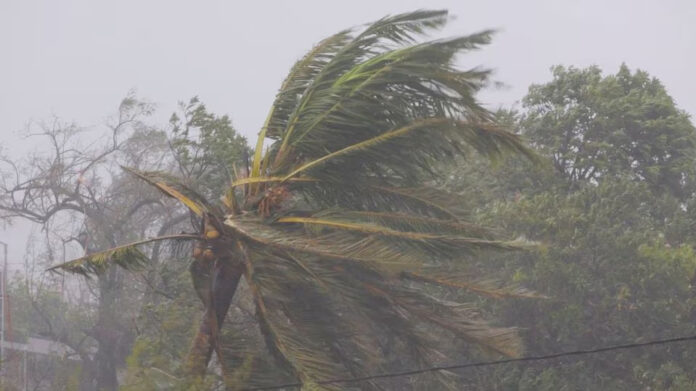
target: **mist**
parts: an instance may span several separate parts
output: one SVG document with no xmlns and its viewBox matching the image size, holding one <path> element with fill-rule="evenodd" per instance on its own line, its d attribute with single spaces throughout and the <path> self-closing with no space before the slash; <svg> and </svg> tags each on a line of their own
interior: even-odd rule
<svg viewBox="0 0 696 391">
<path fill-rule="evenodd" d="M 2 287 L 2 389 L 70 390 L 241 389 L 316 387 L 320 389 L 623 389 L 692 390 L 696 382 L 690 363 L 696 352 L 689 342 L 595 356 L 441 371 L 436 367 L 569 352 L 693 335 L 696 310 L 692 285 L 696 271 L 693 238 L 696 165 L 696 75 L 696 4 L 684 1 L 568 1 L 198 2 L 167 1 L 102 3 L 71 1 L 4 1 L 0 7 L 0 242 L 8 244 Z M 359 35 L 396 15 L 410 15 L 370 41 Z M 414 370 L 420 375 L 390 377 L 394 373 Z"/>
</svg>

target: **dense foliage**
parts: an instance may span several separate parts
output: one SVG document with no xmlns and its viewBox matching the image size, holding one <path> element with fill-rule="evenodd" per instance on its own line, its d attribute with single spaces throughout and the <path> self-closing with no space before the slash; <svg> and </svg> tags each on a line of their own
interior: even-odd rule
<svg viewBox="0 0 696 391">
<path fill-rule="evenodd" d="M 693 334 L 696 330 L 696 292 L 693 285 L 696 268 L 693 228 L 693 211 L 694 127 L 686 114 L 678 109 L 659 82 L 642 71 L 632 73 L 623 65 L 616 75 L 603 76 L 597 67 L 582 69 L 554 67 L 551 82 L 532 86 L 524 101 L 523 112 L 512 119 L 537 150 L 552 162 L 546 170 L 535 170 L 523 162 L 511 161 L 492 170 L 464 164 L 455 169 L 447 184 L 470 200 L 482 223 L 503 227 L 509 234 L 522 235 L 541 244 L 537 251 L 509 255 L 488 267 L 548 296 L 550 300 L 514 302 L 493 308 L 523 328 L 528 354 L 536 355 Z M 696 347 L 689 343 L 609 353 L 480 371 L 470 389 L 535 390 L 692 390 L 696 385 L 692 362 L 696 357 Z M 511 113 L 499 114 L 510 121 Z"/>
</svg>

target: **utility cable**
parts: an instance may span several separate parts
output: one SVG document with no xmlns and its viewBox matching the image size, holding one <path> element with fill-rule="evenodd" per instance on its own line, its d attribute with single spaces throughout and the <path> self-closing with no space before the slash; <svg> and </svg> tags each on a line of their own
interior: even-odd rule
<svg viewBox="0 0 696 391">
<path fill-rule="evenodd" d="M 545 355 L 529 356 L 492 361 L 486 361 L 460 364 L 437 366 L 403 371 L 378 374 L 360 377 L 333 379 L 315 382 L 318 384 L 323 385 L 342 383 L 351 383 L 378 379 L 408 376 L 431 372 L 478 367 L 483 367 L 500 365 L 512 363 L 547 360 L 564 357 L 586 355 L 601 353 L 610 351 L 640 348 L 650 346 L 692 341 L 696 341 L 696 335 L 656 340 L 644 342 L 637 342 L 628 344 L 607 346 L 592 349 L 568 351 Z M 288 383 L 279 385 L 249 388 L 241 389 L 244 391 L 255 391 L 276 390 L 281 388 L 294 387 L 301 387 L 302 383 L 297 382 L 295 383 Z"/>
</svg>

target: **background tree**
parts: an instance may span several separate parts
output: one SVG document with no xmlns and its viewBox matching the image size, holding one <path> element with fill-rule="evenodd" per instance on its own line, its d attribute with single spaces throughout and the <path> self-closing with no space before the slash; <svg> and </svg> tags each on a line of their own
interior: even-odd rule
<svg viewBox="0 0 696 391">
<path fill-rule="evenodd" d="M 49 123 L 40 124 L 37 131 L 31 130 L 29 135 L 49 142 L 52 148 L 48 154 L 34 156 L 27 162 L 17 163 L 7 158 L 3 159 L 5 171 L 0 199 L 0 209 L 3 219 L 23 218 L 42 225 L 45 230 L 57 236 L 61 236 L 64 243 L 75 241 L 84 248 L 93 250 L 102 246 L 113 246 L 123 239 L 122 221 L 112 207 L 116 205 L 117 194 L 109 193 L 108 161 L 124 149 L 130 134 L 147 131 L 141 120 L 152 112 L 151 105 L 139 102 L 130 96 L 122 101 L 117 116 L 108 125 L 108 141 L 104 144 L 86 148 L 77 141 L 85 131 L 74 124 L 65 124 L 56 119 Z M 117 346 L 128 346 L 122 338 L 128 338 L 116 317 L 126 309 L 119 310 L 117 304 L 123 278 L 119 271 L 100 276 L 92 287 L 96 302 L 96 318 L 91 326 L 85 330 L 85 336 L 97 344 L 85 343 L 85 338 L 73 339 L 66 329 L 60 330 L 51 323 L 49 318 L 43 318 L 49 336 L 69 346 L 80 355 L 83 367 L 82 388 L 116 389 L 116 368 L 120 356 L 125 356 L 123 351 L 119 352 Z M 42 307 L 39 313 L 51 313 Z M 92 345 L 97 350 L 94 354 L 90 352 Z M 53 248 L 53 243 L 47 243 L 48 248 Z"/>
<path fill-rule="evenodd" d="M 175 165 L 180 177 L 186 178 L 192 187 L 202 194 L 210 198 L 217 197 L 224 193 L 234 177 L 235 169 L 244 167 L 247 163 L 245 158 L 248 148 L 246 140 L 235 131 L 228 115 L 218 116 L 209 112 L 196 96 L 190 99 L 188 103 L 180 103 L 178 111 L 172 114 L 169 121 L 171 136 L 170 142 L 177 165 Z"/>
<path fill-rule="evenodd" d="M 693 279 L 696 263 L 693 250 L 693 198 L 691 185 L 694 163 L 694 128 L 687 115 L 676 107 L 659 82 L 642 71 L 632 73 L 623 65 L 617 75 L 603 76 L 598 68 L 581 69 L 553 67 L 553 81 L 531 87 L 521 113 L 500 113 L 503 118 L 519 122 L 519 130 L 532 141 L 532 146 L 551 161 L 553 169 L 535 170 L 514 158 L 495 168 L 462 163 L 446 181 L 451 190 L 462 192 L 480 224 L 494 224 L 512 235 L 519 235 L 542 243 L 538 251 L 506 255 L 499 263 L 483 262 L 482 267 L 492 267 L 498 272 L 551 298 L 543 301 L 510 301 L 490 307 L 523 327 L 529 354 L 542 354 L 690 334 L 695 332 Z M 691 365 L 696 351 L 690 344 L 572 358 L 535 364 L 514 365 L 478 371 L 468 389 L 569 390 L 601 389 L 624 390 L 647 389 L 678 391 L 693 389 L 696 384 Z"/>
<path fill-rule="evenodd" d="M 694 170 L 694 148 L 696 141 L 689 117 L 683 110 L 678 109 L 660 81 L 641 71 L 632 72 L 623 64 L 615 75 L 603 76 L 598 67 L 580 69 L 557 66 L 552 68 L 553 80 L 541 85 L 532 85 L 523 102 L 525 113 L 520 125 L 525 136 L 540 150 L 550 155 L 555 168 L 571 181 L 597 180 L 607 176 L 627 176 L 647 183 L 660 191 L 667 189 L 673 194 L 681 198 L 689 196 L 693 190 Z"/>
<path fill-rule="evenodd" d="M 176 166 L 165 132 L 152 128 L 144 122 L 153 109 L 151 105 L 138 100 L 131 93 L 120 105 L 118 114 L 108 126 L 107 144 L 100 144 L 99 139 L 90 145 L 84 145 L 84 140 L 91 140 L 95 133 L 56 120 L 50 124 L 43 124 L 32 136 L 48 140 L 53 148 L 46 154 L 33 156 L 30 161 L 20 162 L 4 159 L 5 170 L 0 207 L 4 219 L 23 218 L 40 224 L 45 235 L 34 245 L 38 252 L 35 260 L 40 266 L 38 273 L 27 273 L 28 295 L 34 314 L 41 321 L 28 330 L 66 344 L 81 357 L 81 388 L 106 390 L 118 388 L 118 369 L 123 367 L 137 333 L 134 321 L 142 304 L 156 303 L 159 296 L 168 292 L 168 274 L 158 272 L 167 257 L 173 256 L 170 249 L 156 245 L 149 247 L 147 253 L 152 262 L 146 272 L 136 276 L 114 269 L 99 274 L 96 279 L 86 281 L 85 285 L 66 284 L 43 273 L 45 266 L 80 251 L 92 253 L 150 234 L 162 235 L 186 228 L 189 220 L 189 214 L 177 211 L 153 196 L 153 190 L 120 170 L 118 164 L 144 168 L 171 170 Z M 85 321 L 78 324 L 55 314 L 50 301 L 41 300 L 43 286 L 55 286 L 62 283 L 60 290 L 69 296 L 67 305 L 83 316 Z M 198 174 L 208 172 L 201 167 Z M 185 169 L 195 167 L 191 162 Z"/>
</svg>

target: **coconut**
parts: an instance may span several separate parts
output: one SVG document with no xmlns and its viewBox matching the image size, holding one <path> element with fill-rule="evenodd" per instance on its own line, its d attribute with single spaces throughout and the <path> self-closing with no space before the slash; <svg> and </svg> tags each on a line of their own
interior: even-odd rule
<svg viewBox="0 0 696 391">
<path fill-rule="evenodd" d="M 216 239 L 220 237 L 220 232 L 213 228 L 208 228 L 210 229 L 206 230 L 205 235 L 206 239 L 212 240 Z"/>
<path fill-rule="evenodd" d="M 203 252 L 202 248 L 197 245 L 193 248 L 193 255 L 192 253 L 193 258 L 198 259 L 202 258 Z"/>
</svg>

